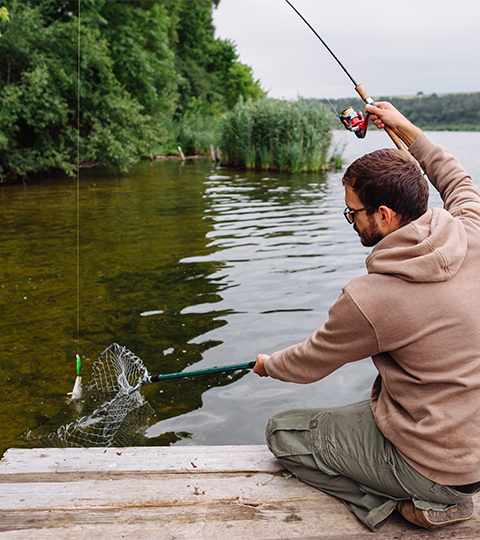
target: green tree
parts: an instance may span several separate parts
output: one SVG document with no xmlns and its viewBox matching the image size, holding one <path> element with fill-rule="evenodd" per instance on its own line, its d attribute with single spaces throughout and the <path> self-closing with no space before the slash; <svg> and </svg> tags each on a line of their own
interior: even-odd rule
<svg viewBox="0 0 480 540">
<path fill-rule="evenodd" d="M 233 44 L 227 40 L 215 39 L 212 12 L 218 0 L 81 0 L 16 0 L 4 0 L 3 18 L 9 14 L 11 21 L 0 43 L 0 179 L 59 169 L 73 174 L 76 167 L 78 144 L 80 148 L 80 163 L 114 164 L 126 171 L 140 155 L 148 155 L 152 147 L 160 147 L 171 139 L 172 118 L 194 118 L 192 125 L 201 126 L 198 115 L 219 117 L 241 97 L 257 97 L 263 94 L 258 81 L 254 81 L 250 68 L 240 63 Z M 78 66 L 78 35 L 80 27 L 80 66 Z M 81 107 L 80 118 L 77 111 L 79 98 Z M 78 67 L 80 67 L 80 88 L 78 84 Z M 211 121 L 204 124 L 211 131 Z"/>
<path fill-rule="evenodd" d="M 241 97 L 245 99 L 256 99 L 265 96 L 265 93 L 262 89 L 258 80 L 254 80 L 251 68 L 241 62 L 235 61 L 230 66 L 226 74 L 224 82 L 224 93 L 226 104 L 229 109 L 233 108 Z"/>
<path fill-rule="evenodd" d="M 177 64 L 181 77 L 179 88 L 179 105 L 177 111 L 178 115 L 188 112 L 200 112 L 204 114 L 218 114 L 232 108 L 240 98 L 255 98 L 265 95 L 258 82 L 254 80 L 249 66 L 241 68 L 234 44 L 228 40 L 215 39 L 212 12 L 212 0 L 182 0 L 176 16 L 178 17 L 176 50 Z M 218 5 L 218 0 L 214 5 Z"/>
<path fill-rule="evenodd" d="M 480 126 L 477 121 L 480 104 L 480 93 L 438 95 L 434 93 L 428 96 L 420 92 L 416 96 L 408 97 L 383 96 L 376 100 L 381 101 L 389 101 L 417 125 L 425 130 L 439 130 L 476 131 L 480 130 Z M 364 110 L 364 104 L 358 99 L 331 100 L 336 110 L 340 111 L 350 105 L 357 110 Z M 321 100 L 327 105 L 328 100 Z"/>
<path fill-rule="evenodd" d="M 11 21 L 9 32 L 0 41 L 0 96 L 2 103 L 0 111 L 0 175 L 25 176 L 33 172 L 58 169 L 73 173 L 77 156 L 78 126 L 77 108 L 78 100 L 77 37 L 78 28 L 76 16 L 72 16 L 68 22 L 57 20 L 47 25 L 38 6 L 16 1 L 9 2 Z M 102 164 L 115 163 L 122 169 L 127 169 L 154 136 L 154 129 L 148 116 L 142 114 L 142 107 L 120 84 L 113 74 L 107 43 L 97 30 L 82 26 L 81 31 L 82 53 L 80 70 L 82 74 L 80 97 L 82 108 L 80 120 L 81 161 L 97 161 Z"/>
<path fill-rule="evenodd" d="M 175 56 L 170 43 L 170 31 L 172 22 L 164 5 L 159 2 L 114 2 L 103 0 L 98 26 L 102 36 L 106 39 L 109 45 L 109 53 L 113 61 L 113 72 L 120 83 L 144 108 L 145 114 L 170 114 L 174 112 L 177 98 L 177 87 L 179 80 L 175 64 Z"/>
</svg>

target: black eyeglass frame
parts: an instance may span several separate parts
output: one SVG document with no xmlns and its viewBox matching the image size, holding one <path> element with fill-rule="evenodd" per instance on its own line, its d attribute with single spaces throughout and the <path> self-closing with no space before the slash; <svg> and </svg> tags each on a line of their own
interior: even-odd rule
<svg viewBox="0 0 480 540">
<path fill-rule="evenodd" d="M 356 212 L 360 212 L 366 210 L 368 210 L 373 207 L 365 207 L 358 209 L 351 209 L 347 206 L 343 212 L 343 214 L 345 218 L 349 224 L 353 224 L 355 220 L 355 214 Z"/>
</svg>

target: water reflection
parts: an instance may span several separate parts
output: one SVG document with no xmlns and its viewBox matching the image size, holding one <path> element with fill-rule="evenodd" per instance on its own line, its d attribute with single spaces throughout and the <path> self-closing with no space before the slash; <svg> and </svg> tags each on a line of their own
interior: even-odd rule
<svg viewBox="0 0 480 540">
<path fill-rule="evenodd" d="M 228 325 L 193 339 L 192 344 L 207 338 L 222 341 L 218 346 L 204 353 L 199 368 L 252 360 L 259 351 L 269 352 L 303 339 L 321 323 L 330 305 L 339 293 L 346 275 L 363 271 L 364 249 L 355 243 L 342 215 L 344 204 L 340 173 L 297 175 L 282 174 L 267 176 L 251 172 L 239 174 L 234 172 L 223 171 L 206 177 L 206 218 L 213 225 L 207 236 L 211 252 L 182 259 L 183 264 L 200 264 L 215 261 L 222 265 L 222 270 L 215 275 L 222 285 L 221 299 L 215 303 L 207 302 L 186 308 L 182 313 L 208 314 L 215 310 L 231 310 L 225 315 Z M 318 400 L 318 391 L 313 384 L 308 390 L 276 381 L 258 379 L 255 375 L 249 374 L 234 384 L 209 390 L 202 397 L 202 407 L 193 412 L 157 422 L 146 432 L 150 441 L 167 434 L 178 437 L 180 444 L 227 444 L 263 442 L 263 429 L 270 411 L 285 407 L 287 403 L 305 403 L 305 397 Z M 338 260 L 349 252 L 351 265 L 347 270 Z M 368 383 L 359 392 L 363 394 L 372 379 L 367 368 Z M 333 393 L 336 400 L 343 393 L 336 388 Z"/>
<path fill-rule="evenodd" d="M 303 340 L 322 323 L 345 282 L 365 272 L 364 259 L 368 253 L 342 215 L 344 199 L 340 173 L 288 175 L 212 170 L 209 162 L 187 162 L 182 168 L 177 161 L 141 163 L 132 174 L 122 177 L 96 170 L 83 174 L 81 185 L 81 256 L 80 351 L 84 360 L 81 374 L 87 379 L 94 360 L 112 341 L 126 346 L 142 359 L 151 374 L 181 371 L 192 364 L 198 369 L 253 360 L 258 352 L 269 353 Z M 40 185 L 0 188 L 0 201 L 2 273 L 0 287 L 1 351 L 0 390 L 5 397 L 0 406 L 2 448 L 27 445 L 21 434 L 52 417 L 58 422 L 75 378 L 76 322 L 76 187 L 71 180 L 54 180 Z M 274 413 L 289 408 L 339 405 L 368 397 L 375 371 L 369 359 L 343 368 L 317 384 L 302 386 L 258 378 L 253 373 L 219 374 L 159 383 L 141 390 L 155 412 L 148 429 L 135 440 L 135 444 L 263 444 L 266 421 Z M 345 154 L 348 161 L 368 151 L 389 145 L 384 133 L 371 132 L 363 142 L 351 137 Z M 449 137 L 469 170 L 469 158 L 478 154 L 469 150 L 468 136 L 475 145 L 478 134 L 440 134 L 447 148 Z"/>
</svg>

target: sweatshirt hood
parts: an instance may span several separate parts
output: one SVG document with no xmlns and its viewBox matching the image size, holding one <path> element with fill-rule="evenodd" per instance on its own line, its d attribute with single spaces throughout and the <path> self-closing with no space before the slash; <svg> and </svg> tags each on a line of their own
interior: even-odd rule
<svg viewBox="0 0 480 540">
<path fill-rule="evenodd" d="M 368 273 L 390 274 L 410 282 L 440 282 L 449 280 L 457 273 L 465 258 L 467 249 L 467 239 L 465 230 L 462 222 L 455 218 L 444 209 L 435 208 L 429 210 L 418 219 L 389 234 L 378 243 L 366 260 L 366 264 Z"/>
</svg>

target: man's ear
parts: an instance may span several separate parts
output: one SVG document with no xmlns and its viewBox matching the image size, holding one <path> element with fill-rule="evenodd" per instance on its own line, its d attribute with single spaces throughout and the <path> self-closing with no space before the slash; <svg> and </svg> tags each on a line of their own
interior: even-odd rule
<svg viewBox="0 0 480 540">
<path fill-rule="evenodd" d="M 399 220 L 396 212 L 384 205 L 381 205 L 378 209 L 377 214 L 381 222 L 381 227 L 390 232 L 399 228 Z"/>
</svg>

